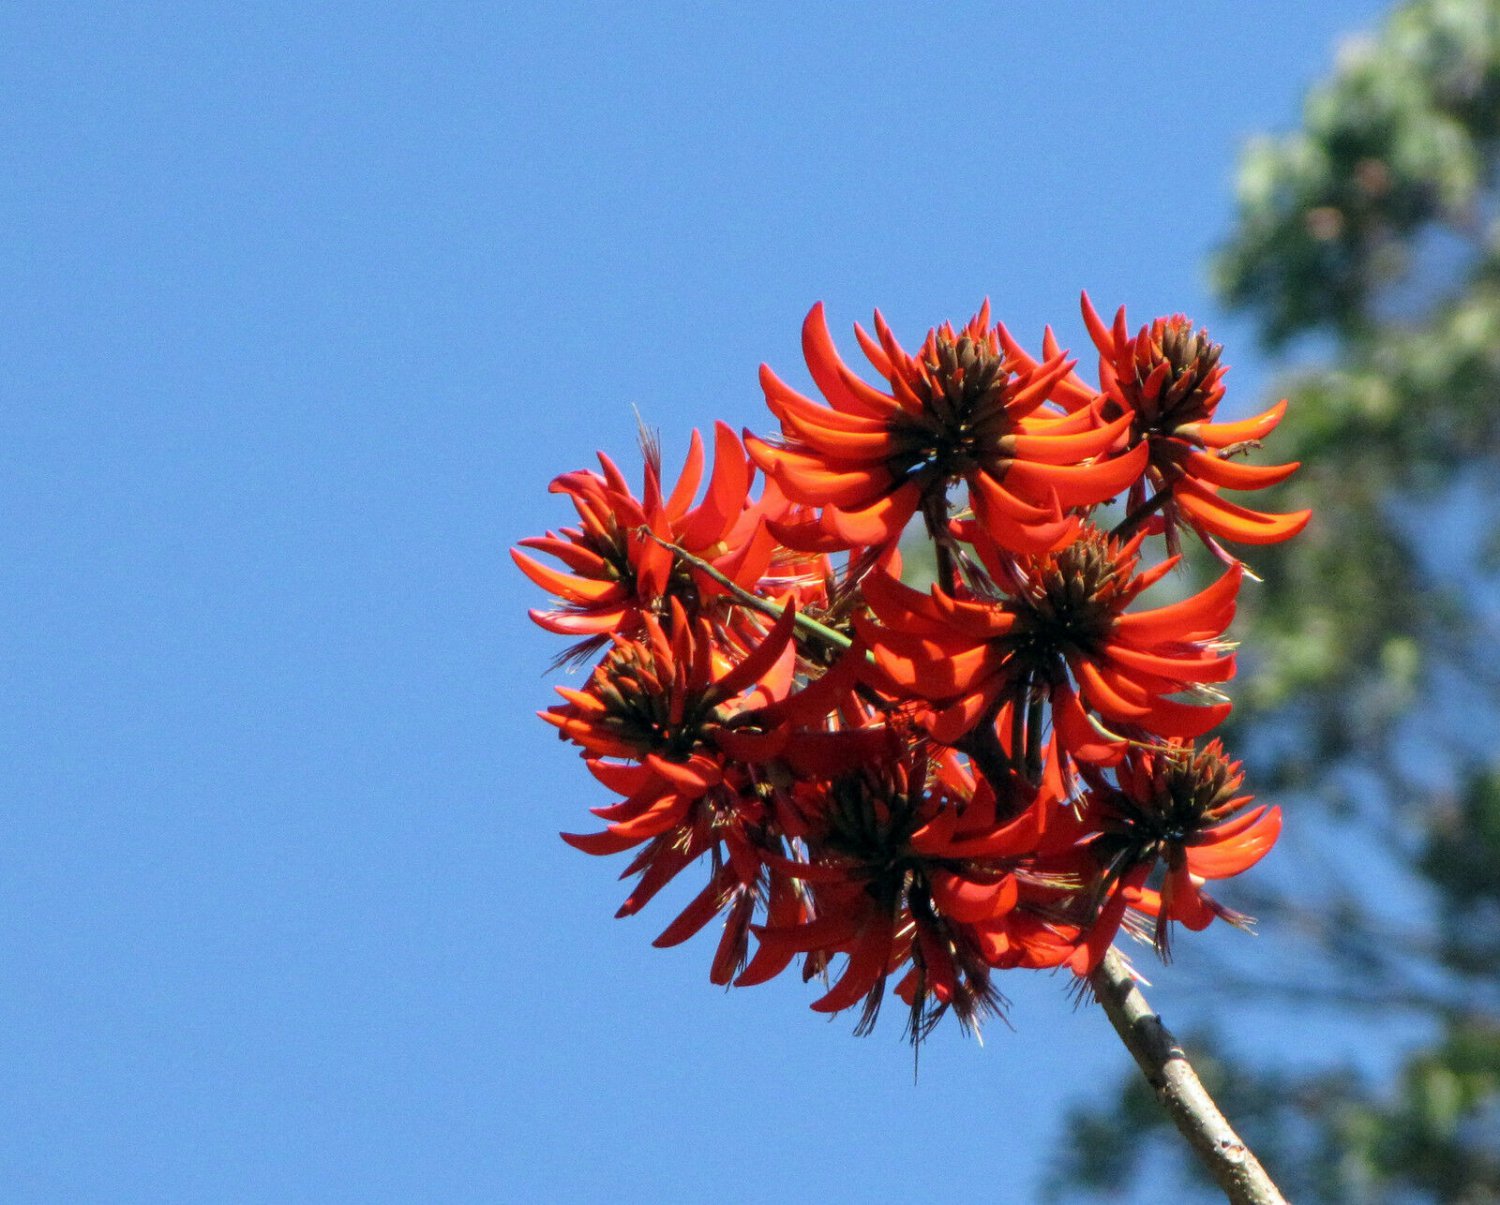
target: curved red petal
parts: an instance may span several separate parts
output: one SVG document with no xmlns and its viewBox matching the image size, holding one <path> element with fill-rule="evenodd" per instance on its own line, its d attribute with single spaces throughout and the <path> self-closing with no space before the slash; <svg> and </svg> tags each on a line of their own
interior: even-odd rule
<svg viewBox="0 0 1500 1205">
<path fill-rule="evenodd" d="M 875 390 L 860 380 L 842 361 L 835 348 L 827 326 L 823 303 L 819 302 L 813 306 L 803 324 L 802 339 L 804 357 L 815 384 L 835 409 L 853 414 L 885 418 L 901 409 L 894 399 Z"/>
<path fill-rule="evenodd" d="M 1278 425 L 1285 413 L 1288 403 L 1284 398 L 1270 409 L 1257 416 L 1242 421 L 1225 423 L 1202 423 L 1179 429 L 1178 434 L 1196 437 L 1209 447 L 1222 448 L 1237 443 L 1263 439 Z"/>
<path fill-rule="evenodd" d="M 1256 465 L 1210 456 L 1202 452 L 1194 451 L 1185 456 L 1184 463 L 1192 476 L 1215 486 L 1238 490 L 1252 490 L 1265 488 L 1285 480 L 1300 467 L 1300 461 L 1279 465 Z"/>
</svg>

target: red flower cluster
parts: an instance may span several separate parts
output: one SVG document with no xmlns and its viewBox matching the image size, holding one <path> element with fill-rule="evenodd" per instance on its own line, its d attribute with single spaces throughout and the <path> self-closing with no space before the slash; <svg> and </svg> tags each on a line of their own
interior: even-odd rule
<svg viewBox="0 0 1500 1205">
<path fill-rule="evenodd" d="M 559 600 L 532 617 L 549 630 L 585 638 L 566 657 L 604 653 L 585 684 L 544 713 L 617 801 L 594 808 L 603 830 L 564 838 L 589 854 L 631 853 L 635 884 L 619 915 L 634 914 L 685 869 L 707 863 L 707 880 L 656 941 L 673 945 L 724 918 L 710 977 L 715 983 L 760 984 L 792 966 L 830 981 L 815 1010 L 861 1009 L 868 1029 L 889 989 L 906 1004 L 914 1039 L 950 1010 L 970 1029 L 999 1005 L 995 971 L 1063 966 L 1087 978 L 1122 928 L 1151 932 L 1164 956 L 1174 920 L 1199 930 L 1216 918 L 1245 923 L 1203 890 L 1254 865 L 1276 841 L 1281 815 L 1240 795 L 1241 771 L 1207 735 L 1231 708 L 1220 689 L 1236 668 L 1226 637 L 1244 572 L 1222 542 L 1265 543 L 1294 536 L 1309 516 L 1257 513 L 1219 495 L 1274 484 L 1297 466 L 1252 467 L 1236 458 L 1277 425 L 1283 406 L 1240 424 L 1215 421 L 1223 390 L 1219 348 L 1179 315 L 1128 334 L 1122 309 L 1107 329 L 1084 298 L 1084 316 L 1101 354 L 1098 388 L 1086 385 L 1048 330 L 1038 361 L 982 312 L 960 329 L 944 324 L 909 355 L 880 318 L 857 339 L 884 385 L 868 385 L 839 358 L 818 305 L 803 326 L 803 354 L 825 404 L 795 392 L 764 366 L 761 383 L 781 433 L 767 439 L 717 426 L 714 467 L 700 501 L 706 455 L 695 431 L 683 475 L 668 493 L 651 450 L 639 498 L 611 462 L 555 479 L 578 511 L 580 525 L 521 542 L 562 567 L 514 552 L 520 569 Z M 1157 605 L 1140 601 L 1181 563 L 1181 532 L 1195 533 L 1228 567 L 1204 590 Z M 936 556 L 936 581 L 924 591 L 901 582 L 898 542 L 918 515 Z M 1111 528 L 1102 508 L 1123 502 Z"/>
</svg>

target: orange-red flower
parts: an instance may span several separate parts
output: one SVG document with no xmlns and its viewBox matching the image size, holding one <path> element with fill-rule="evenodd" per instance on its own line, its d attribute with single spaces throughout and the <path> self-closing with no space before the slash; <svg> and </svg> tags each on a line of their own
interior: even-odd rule
<svg viewBox="0 0 1500 1205">
<path fill-rule="evenodd" d="M 1175 524 L 1185 523 L 1216 548 L 1214 538 L 1263 545 L 1288 539 L 1305 527 L 1311 512 L 1267 513 L 1249 509 L 1220 496 L 1220 490 L 1259 490 L 1284 480 L 1300 466 L 1296 463 L 1267 466 L 1248 465 L 1232 457 L 1255 446 L 1279 424 L 1287 405 L 1284 401 L 1260 415 L 1238 422 L 1216 422 L 1215 413 L 1224 395 L 1222 349 L 1182 314 L 1157 319 L 1131 336 L 1123 306 L 1117 312 L 1112 326 L 1106 326 L 1084 293 L 1082 314 L 1099 354 L 1100 392 L 1089 390 L 1075 374 L 1057 383 L 1049 398 L 1072 412 L 1094 408 L 1107 420 L 1129 419 L 1129 446 L 1148 448 L 1149 463 L 1143 478 L 1132 487 L 1127 505 L 1130 512 L 1160 510 L 1157 527 L 1164 527 L 1175 551 Z M 1008 355 L 1024 366 L 1037 366 L 1003 329 L 1000 337 Z M 1043 355 L 1050 363 L 1057 344 L 1049 329 L 1044 337 Z"/>
<path fill-rule="evenodd" d="M 1121 493 L 1141 475 L 1148 454 L 1144 447 L 1116 457 L 1109 454 L 1131 424 L 1127 415 L 1105 423 L 1091 407 L 1069 414 L 1041 408 L 1049 393 L 1073 367 L 1061 352 L 1040 366 L 1004 354 L 986 307 L 959 332 L 947 325 L 929 333 L 916 357 L 903 350 L 877 311 L 874 339 L 856 327 L 863 351 L 888 384 L 888 391 L 872 387 L 849 370 L 833 346 L 821 303 L 813 307 L 803 326 L 803 348 L 808 368 L 828 405 L 821 405 L 791 389 L 763 364 L 760 377 L 768 405 L 781 423 L 781 438 L 773 443 L 745 434 L 747 452 L 795 504 L 822 509 L 815 531 L 779 530 L 783 540 L 817 541 L 823 549 L 889 545 L 897 539 L 914 513 L 946 513 L 947 490 L 961 480 L 968 486 L 972 506 L 992 537 L 1005 546 L 1037 553 L 1066 544 L 1076 532 L 1076 522 L 1062 508 L 1093 505 Z"/>
<path fill-rule="evenodd" d="M 906 586 L 877 567 L 864 581 L 864 594 L 877 622 L 861 618 L 856 623 L 886 680 L 935 706 L 928 731 L 937 739 L 953 745 L 983 721 L 993 722 L 1003 706 L 1009 706 L 1012 729 L 1034 753 L 1039 747 L 1043 704 L 1052 703 L 1054 727 L 1067 752 L 1077 759 L 1115 761 L 1122 743 L 1107 730 L 1193 737 L 1217 724 L 1230 709 L 1225 701 L 1198 707 L 1168 698 L 1174 693 L 1227 681 L 1235 665 L 1219 643 L 1234 613 L 1242 569 L 1232 565 L 1215 584 L 1185 600 L 1153 610 L 1127 612 L 1126 607 L 1174 566 L 1175 558 L 1137 574 L 1142 535 L 1122 544 L 1089 526 L 1078 540 L 1058 552 L 1009 558 L 980 536 L 975 543 L 994 588 L 988 596 L 950 594 L 936 585 L 926 594 Z M 1105 731 L 1089 722 L 1086 711 L 1101 717 Z"/>
<path fill-rule="evenodd" d="M 811 1006 L 817 1011 L 837 1012 L 863 1002 L 860 1032 L 874 1024 L 890 973 L 909 967 L 895 990 L 911 1008 L 912 1037 L 919 1038 L 950 1008 L 969 1029 L 1000 1006 L 975 927 L 1005 916 L 1018 898 L 1014 871 L 1022 863 L 1032 828 L 1024 823 L 996 829 L 993 796 L 974 798 L 974 783 L 950 751 L 941 751 L 938 765 L 920 739 L 891 758 L 854 767 L 826 782 L 799 782 L 789 794 L 808 861 L 777 863 L 776 870 L 804 883 L 812 898 L 812 915 L 795 924 L 772 924 L 756 929 L 761 945 L 739 984 L 759 983 L 782 970 L 797 953 L 822 968 L 838 953 L 848 957 L 833 986 Z"/>
<path fill-rule="evenodd" d="M 694 505 L 705 467 L 704 442 L 694 430 L 684 471 L 670 493 L 663 492 L 656 456 L 647 456 L 642 497 L 637 500 L 614 462 L 600 453 L 601 474 L 586 470 L 561 475 L 550 485 L 553 492 L 567 494 L 579 514 L 579 526 L 520 541 L 521 546 L 546 553 L 562 563 L 563 569 L 552 568 L 514 548 L 511 553 L 521 571 L 561 601 L 555 609 L 530 611 L 532 620 L 550 631 L 589 638 L 584 651 L 592 651 L 608 633 L 638 633 L 645 615 L 667 616 L 669 600 L 680 602 L 689 616 L 697 614 L 703 599 L 723 596 L 723 588 L 706 575 L 695 571 L 655 538 L 671 542 L 712 565 L 741 586 L 752 590 L 771 566 L 776 541 L 763 527 L 764 516 L 781 514 L 786 504 L 775 489 L 755 503 L 748 496 L 754 470 L 734 432 L 721 422 L 716 427 L 715 464 L 702 501 Z"/>
<path fill-rule="evenodd" d="M 592 809 L 608 826 L 594 835 L 563 834 L 565 841 L 587 853 L 604 855 L 644 846 L 624 874 L 642 876 L 618 914 L 634 914 L 682 870 L 705 853 L 714 853 L 716 867 L 708 885 L 656 941 L 661 946 L 687 940 L 726 906 L 731 913 L 711 977 L 727 984 L 744 960 L 750 918 L 764 891 L 762 858 L 780 842 L 768 826 L 770 816 L 754 770 L 721 751 L 719 741 L 734 719 L 785 696 L 793 680 L 792 609 L 752 649 L 733 648 L 702 618 L 691 622 L 675 599 L 670 633 L 652 614 L 643 616 L 643 639 L 618 638 L 583 690 L 556 687 L 566 702 L 539 714 L 584 751 L 589 769 L 602 784 L 625 798 L 614 804 Z"/>
<path fill-rule="evenodd" d="M 1224 907 L 1201 890 L 1207 880 L 1235 876 L 1259 862 L 1275 843 L 1281 828 L 1280 808 L 1262 806 L 1246 810 L 1253 797 L 1239 793 L 1243 778 L 1240 763 L 1227 760 L 1217 739 L 1198 750 L 1189 742 L 1173 742 L 1157 747 L 1135 746 L 1115 771 L 1115 784 L 1086 768 L 1084 774 L 1094 780 L 1084 808 L 1090 826 L 1099 831 L 1090 845 L 1108 888 L 1127 883 L 1138 888 L 1127 895 L 1131 906 L 1156 917 L 1155 943 L 1165 957 L 1169 950 L 1169 921 L 1179 921 L 1192 930 L 1202 930 L 1217 917 L 1243 926 L 1249 919 Z M 1139 886 L 1159 863 L 1167 871 L 1159 892 Z"/>
</svg>

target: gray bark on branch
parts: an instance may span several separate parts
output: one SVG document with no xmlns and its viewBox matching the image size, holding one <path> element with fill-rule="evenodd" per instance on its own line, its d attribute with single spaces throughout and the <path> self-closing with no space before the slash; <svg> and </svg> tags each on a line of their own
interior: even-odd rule
<svg viewBox="0 0 1500 1205">
<path fill-rule="evenodd" d="M 1287 1205 L 1284 1198 L 1248 1146 L 1237 1135 L 1199 1079 L 1178 1043 L 1146 1001 L 1124 957 L 1111 947 L 1091 978 L 1091 985 L 1114 1028 L 1135 1059 L 1164 1108 L 1233 1205 Z"/>
</svg>

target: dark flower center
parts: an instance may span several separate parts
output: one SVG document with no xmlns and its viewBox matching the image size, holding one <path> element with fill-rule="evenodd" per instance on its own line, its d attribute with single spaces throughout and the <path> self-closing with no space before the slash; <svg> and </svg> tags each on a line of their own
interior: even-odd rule
<svg viewBox="0 0 1500 1205">
<path fill-rule="evenodd" d="M 596 670 L 591 685 L 592 693 L 606 705 L 607 711 L 597 722 L 644 755 L 652 752 L 672 760 L 682 760 L 704 744 L 708 728 L 716 718 L 714 708 L 706 705 L 700 695 L 692 694 L 683 700 L 680 719 L 673 719 L 673 698 L 677 691 L 669 675 L 662 674 L 655 658 L 639 645 L 622 645 L 613 650 Z"/>
<path fill-rule="evenodd" d="M 1005 410 L 1012 379 L 1001 357 L 986 344 L 966 334 L 955 341 L 940 337 L 933 340 L 926 356 L 916 361 L 920 374 L 906 382 L 922 403 L 921 413 L 903 412 L 894 419 L 892 430 L 900 449 L 888 462 L 896 477 L 920 476 L 926 482 L 952 482 L 984 461 L 1012 425 Z"/>
<path fill-rule="evenodd" d="M 1108 860 L 1122 856 L 1133 864 L 1163 856 L 1181 847 L 1201 832 L 1222 820 L 1242 780 L 1233 767 L 1211 746 L 1194 754 L 1161 759 L 1151 780 L 1151 790 L 1145 798 L 1136 798 L 1122 791 L 1111 792 L 1107 801 L 1111 816 L 1099 841 L 1099 852 Z"/>
<path fill-rule="evenodd" d="M 828 789 L 823 846 L 851 863 L 865 883 L 865 890 L 884 907 L 892 906 L 916 884 L 925 883 L 924 860 L 912 852 L 908 842 L 920 824 L 919 813 L 923 783 L 908 784 L 911 767 L 898 766 L 893 769 L 859 771 L 833 780 Z"/>
<path fill-rule="evenodd" d="M 580 533 L 583 546 L 601 558 L 605 563 L 607 576 L 624 584 L 633 592 L 635 587 L 635 572 L 631 562 L 627 537 L 613 516 L 607 516 L 598 527 L 588 526 Z"/>
<path fill-rule="evenodd" d="M 1056 682 L 1062 677 L 1062 661 L 1068 653 L 1095 654 L 1108 636 L 1126 599 L 1122 598 L 1123 576 L 1107 537 L 1091 531 L 1061 552 L 1023 562 L 1023 592 L 1007 603 L 1018 619 L 1012 631 L 1002 638 L 1019 670 L 1026 676 Z"/>
<path fill-rule="evenodd" d="M 1137 359 L 1135 370 L 1135 402 L 1139 416 L 1137 433 L 1169 435 L 1180 425 L 1211 419 L 1221 394 L 1220 381 L 1224 371 L 1219 364 L 1223 346 L 1211 342 L 1207 330 L 1195 329 L 1185 316 L 1178 315 L 1154 322 L 1151 332 L 1151 353 L 1147 359 Z M 1141 388 L 1162 362 L 1169 366 L 1166 378 L 1154 397 L 1146 397 Z"/>
<path fill-rule="evenodd" d="M 908 840 L 918 826 L 916 804 L 898 784 L 887 780 L 887 776 L 871 771 L 846 775 L 833 781 L 829 788 L 826 843 L 828 847 L 851 860 L 876 871 L 894 869 L 905 859 Z"/>
<path fill-rule="evenodd" d="M 663 615 L 668 613 L 671 599 L 677 599 L 691 617 L 699 612 L 702 602 L 700 592 L 690 567 L 679 558 L 675 558 L 661 597 L 656 599 L 639 599 L 638 576 L 632 557 L 631 538 L 613 514 L 604 516 L 595 516 L 596 522 L 575 533 L 580 543 L 605 563 L 604 578 L 619 582 L 640 603 Z"/>
</svg>

